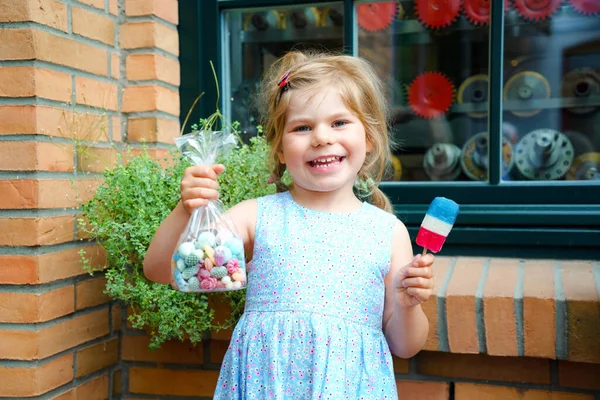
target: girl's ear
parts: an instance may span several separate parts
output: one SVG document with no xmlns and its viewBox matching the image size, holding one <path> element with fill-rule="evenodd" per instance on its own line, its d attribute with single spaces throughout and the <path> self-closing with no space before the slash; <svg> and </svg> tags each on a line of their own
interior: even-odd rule
<svg viewBox="0 0 600 400">
<path fill-rule="evenodd" d="M 285 164 L 285 160 L 284 155 L 282 150 L 279 150 L 277 154 L 280 162 L 281 164 Z"/>
</svg>

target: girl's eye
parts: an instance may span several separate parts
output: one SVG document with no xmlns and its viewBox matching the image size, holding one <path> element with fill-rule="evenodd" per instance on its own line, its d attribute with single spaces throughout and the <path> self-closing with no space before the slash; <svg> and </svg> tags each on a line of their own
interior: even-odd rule
<svg viewBox="0 0 600 400">
<path fill-rule="evenodd" d="M 346 125 L 348 122 L 349 121 L 342 120 L 341 121 L 337 121 L 333 123 L 333 127 L 338 127 Z"/>
<path fill-rule="evenodd" d="M 310 127 L 306 126 L 299 126 L 295 128 L 294 127 L 293 131 L 306 131 L 310 130 Z"/>
</svg>

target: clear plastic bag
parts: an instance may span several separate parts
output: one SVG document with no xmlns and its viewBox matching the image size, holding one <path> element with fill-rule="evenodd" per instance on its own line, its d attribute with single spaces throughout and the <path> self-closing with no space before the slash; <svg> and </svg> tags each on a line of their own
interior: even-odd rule
<svg viewBox="0 0 600 400">
<path fill-rule="evenodd" d="M 178 242 L 172 257 L 172 271 L 171 284 L 174 289 L 186 292 L 208 292 L 238 290 L 246 287 L 246 269 L 243 242 L 229 216 L 225 214 L 225 208 L 220 200 L 210 200 L 207 205 L 194 210 L 187 225 Z M 196 165 L 213 165 L 220 154 L 223 154 L 236 146 L 236 138 L 234 134 L 224 131 L 197 131 L 174 139 L 182 154 Z"/>
</svg>

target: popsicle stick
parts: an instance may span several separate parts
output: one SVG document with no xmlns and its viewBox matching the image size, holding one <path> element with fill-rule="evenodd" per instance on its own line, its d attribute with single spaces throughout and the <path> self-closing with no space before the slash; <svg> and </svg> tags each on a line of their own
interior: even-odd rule
<svg viewBox="0 0 600 400">
<path fill-rule="evenodd" d="M 423 249 L 422 256 L 423 256 L 427 253 L 427 249 L 425 246 Z"/>
</svg>

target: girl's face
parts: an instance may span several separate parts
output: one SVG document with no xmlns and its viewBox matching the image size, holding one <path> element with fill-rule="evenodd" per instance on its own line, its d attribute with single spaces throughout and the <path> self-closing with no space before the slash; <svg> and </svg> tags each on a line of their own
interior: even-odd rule
<svg viewBox="0 0 600 400">
<path fill-rule="evenodd" d="M 287 110 L 281 149 L 279 156 L 280 162 L 286 165 L 294 181 L 294 186 L 312 192 L 351 191 L 356 177 L 365 160 L 366 154 L 372 148 L 367 141 L 364 127 L 360 120 L 346 107 L 338 90 L 328 85 L 316 93 L 293 93 Z"/>
</svg>

